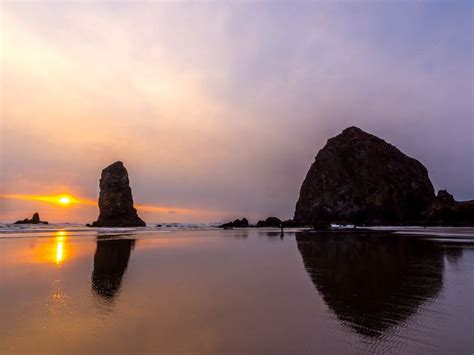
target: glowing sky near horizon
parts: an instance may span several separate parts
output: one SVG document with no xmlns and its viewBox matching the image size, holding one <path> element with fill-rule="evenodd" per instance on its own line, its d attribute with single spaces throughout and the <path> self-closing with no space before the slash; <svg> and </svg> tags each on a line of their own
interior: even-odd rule
<svg viewBox="0 0 474 355">
<path fill-rule="evenodd" d="M 329 138 L 351 124 L 378 135 L 426 165 L 436 189 L 445 188 L 458 199 L 474 199 L 473 94 L 473 5 L 471 1 L 375 2 L 371 1 L 279 3 L 187 3 L 63 2 L 1 2 L 1 58 L 0 195 L 55 196 L 65 194 L 96 202 L 101 169 L 118 159 L 123 161 L 129 172 L 135 202 L 144 207 L 140 215 L 148 222 L 175 221 L 218 221 L 245 216 L 253 220 L 271 215 L 291 218 L 302 180 L 316 154 Z M 97 207 L 92 204 L 72 204 L 67 207 L 36 200 L 0 198 L 0 222 L 29 217 L 37 210 L 45 221 L 91 222 L 97 218 Z"/>
</svg>

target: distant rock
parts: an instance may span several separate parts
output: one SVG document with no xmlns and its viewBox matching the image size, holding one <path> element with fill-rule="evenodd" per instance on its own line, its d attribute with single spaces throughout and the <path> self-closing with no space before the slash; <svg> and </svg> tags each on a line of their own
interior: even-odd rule
<svg viewBox="0 0 474 355">
<path fill-rule="evenodd" d="M 256 226 L 259 228 L 266 227 L 272 227 L 279 228 L 282 226 L 282 222 L 279 218 L 275 217 L 269 217 L 264 220 L 262 220 L 258 221 Z"/>
<path fill-rule="evenodd" d="M 31 219 L 26 218 L 23 220 L 16 221 L 14 224 L 48 224 L 48 222 L 46 221 L 41 221 L 38 213 L 34 213 Z"/>
<path fill-rule="evenodd" d="M 439 190 L 435 199 L 434 200 L 432 205 L 430 206 L 432 207 L 436 205 L 452 205 L 456 202 L 454 198 L 450 193 L 445 190 Z"/>
<path fill-rule="evenodd" d="M 132 193 L 129 184 L 128 172 L 121 161 L 117 161 L 104 169 L 101 174 L 100 185 L 99 205 L 100 213 L 97 221 L 92 223 L 92 227 L 127 227 L 146 226 L 145 222 L 139 217 L 136 210 L 133 205 Z"/>
<path fill-rule="evenodd" d="M 437 195 L 434 201 L 426 213 L 426 223 L 430 225 L 461 226 L 474 226 L 474 201 L 469 201 L 457 202 L 452 195 L 445 190 L 440 190 Z"/>
<path fill-rule="evenodd" d="M 349 127 L 340 134 L 328 140 L 327 144 L 319 151 L 302 185 L 294 216 L 295 221 L 299 223 L 403 224 L 416 223 L 423 220 L 424 214 L 435 198 L 433 187 L 426 168 L 418 161 L 409 157 L 387 142 L 356 127 Z"/>
<path fill-rule="evenodd" d="M 247 219 L 245 218 L 240 219 L 242 220 L 237 219 L 231 222 L 225 223 L 218 227 L 221 228 L 227 229 L 232 228 L 247 228 L 249 227 L 249 223 Z"/>
</svg>

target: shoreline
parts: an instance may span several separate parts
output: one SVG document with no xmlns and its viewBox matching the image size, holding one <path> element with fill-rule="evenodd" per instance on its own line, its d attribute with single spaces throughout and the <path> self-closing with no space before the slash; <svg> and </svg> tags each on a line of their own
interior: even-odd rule
<svg viewBox="0 0 474 355">
<path fill-rule="evenodd" d="M 168 228 L 164 227 L 96 227 L 92 228 L 77 224 L 50 224 L 46 226 L 20 228 L 16 225 L 0 224 L 0 239 L 31 238 L 48 238 L 62 236 L 67 236 L 61 233 L 66 233 L 68 237 L 91 236 L 112 236 L 129 235 L 164 234 L 176 232 L 218 231 L 224 234 L 229 234 L 236 232 L 261 231 L 281 232 L 281 228 L 271 227 L 256 227 L 224 229 L 213 226 L 182 224 L 177 224 L 173 227 Z M 310 228 L 297 227 L 284 229 L 282 233 L 305 233 L 317 235 L 342 234 L 360 234 L 367 233 L 372 235 L 379 234 L 391 234 L 399 236 L 406 236 L 421 237 L 426 236 L 446 238 L 463 238 L 474 239 L 474 227 L 461 227 L 439 226 L 428 227 L 418 226 L 392 226 L 350 227 L 337 226 L 327 230 L 317 230 Z"/>
</svg>

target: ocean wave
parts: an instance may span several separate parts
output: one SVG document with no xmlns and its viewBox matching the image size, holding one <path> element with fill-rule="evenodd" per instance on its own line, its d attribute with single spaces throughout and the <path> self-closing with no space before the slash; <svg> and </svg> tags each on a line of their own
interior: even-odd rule
<svg viewBox="0 0 474 355">
<path fill-rule="evenodd" d="M 146 227 L 88 227 L 82 224 L 68 223 L 42 225 L 0 223 L 0 238 L 21 237 L 28 237 L 32 236 L 37 237 L 50 237 L 52 233 L 56 233 L 62 231 L 67 232 L 70 236 L 89 235 L 114 235 L 126 233 L 146 233 L 167 232 L 175 230 L 196 230 L 213 229 L 217 228 L 218 224 L 212 223 L 172 223 L 150 224 Z"/>
</svg>

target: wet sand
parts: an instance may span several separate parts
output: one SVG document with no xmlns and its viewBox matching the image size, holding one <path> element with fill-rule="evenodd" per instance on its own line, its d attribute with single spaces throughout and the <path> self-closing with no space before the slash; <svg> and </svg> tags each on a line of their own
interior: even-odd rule
<svg viewBox="0 0 474 355">
<path fill-rule="evenodd" d="M 208 353 L 267 353 L 278 354 L 301 353 L 447 353 L 471 354 L 474 347 L 472 332 L 474 324 L 474 234 L 471 229 L 431 232 L 421 236 L 406 230 L 394 235 L 386 231 L 312 233 L 254 229 L 174 231 L 168 232 L 131 230 L 105 233 L 80 228 L 73 231 L 14 232 L 0 235 L 0 350 L 2 354 L 33 352 L 56 353 Z"/>
</svg>

